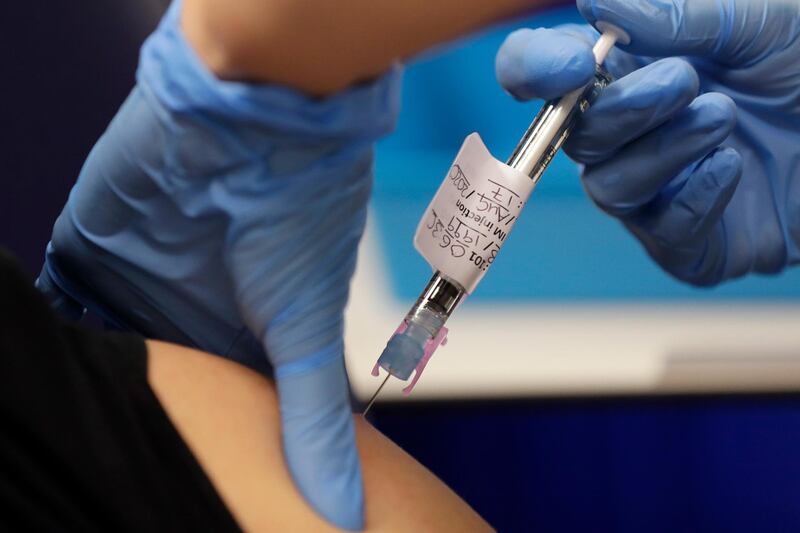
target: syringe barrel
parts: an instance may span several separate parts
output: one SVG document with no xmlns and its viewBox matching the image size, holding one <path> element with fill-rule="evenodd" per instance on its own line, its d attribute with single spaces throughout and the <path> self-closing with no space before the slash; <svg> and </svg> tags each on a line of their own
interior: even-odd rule
<svg viewBox="0 0 800 533">
<path fill-rule="evenodd" d="M 580 115 L 590 107 L 602 91 L 610 83 L 611 77 L 598 65 L 593 81 L 586 86 L 557 99 L 545 102 L 543 106 L 508 160 L 508 165 L 530 176 L 534 183 L 538 182 L 546 169 L 573 129 Z"/>
<path fill-rule="evenodd" d="M 457 284 L 447 280 L 441 273 L 436 272 L 433 276 L 413 307 L 409 315 L 413 315 L 416 309 L 423 308 L 428 308 L 449 318 L 449 317 L 466 294 L 465 290 Z"/>
<path fill-rule="evenodd" d="M 508 165 L 527 174 L 537 183 L 546 169 L 573 129 L 580 115 L 590 107 L 605 87 L 611 82 L 611 78 L 601 67 L 597 65 L 594 78 L 590 84 L 560 98 L 545 102 L 523 137 L 508 160 Z M 412 320 L 418 309 L 425 307 L 440 311 L 448 318 L 467 293 L 459 284 L 447 279 L 442 273 L 437 271 L 433 276 L 415 304 L 408 313 L 407 318 Z"/>
<path fill-rule="evenodd" d="M 537 183 L 573 129 L 580 114 L 590 107 L 602 90 L 610 83 L 611 78 L 598 66 L 593 81 L 585 87 L 554 100 L 545 103 L 509 159 L 508 165 L 530 176 Z M 406 380 L 423 356 L 425 337 L 432 338 L 437 336 L 458 305 L 467 294 L 464 288 L 437 270 L 404 319 L 407 328 L 404 333 L 393 336 L 379 360 L 379 365 L 396 377 Z"/>
</svg>

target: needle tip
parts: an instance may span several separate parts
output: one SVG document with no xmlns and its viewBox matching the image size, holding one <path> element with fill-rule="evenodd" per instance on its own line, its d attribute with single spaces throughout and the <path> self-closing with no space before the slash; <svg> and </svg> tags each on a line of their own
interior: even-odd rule
<svg viewBox="0 0 800 533">
<path fill-rule="evenodd" d="M 391 376 L 388 372 L 386 377 L 371 398 L 368 403 L 362 414 L 364 418 L 372 406 L 375 402 L 378 396 L 382 389 L 388 381 Z"/>
</svg>

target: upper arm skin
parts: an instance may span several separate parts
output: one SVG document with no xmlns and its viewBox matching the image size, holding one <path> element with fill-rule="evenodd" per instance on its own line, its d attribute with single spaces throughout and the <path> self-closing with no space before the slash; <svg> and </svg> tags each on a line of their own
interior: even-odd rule
<svg viewBox="0 0 800 533">
<path fill-rule="evenodd" d="M 437 44 L 457 38 L 501 19 L 566 1 L 558 0 L 350 0 L 343 3 L 326 0 L 241 0 L 222 2 L 215 0 L 183 0 L 182 27 L 188 40 L 211 70 L 221 78 L 276 82 L 319 96 L 333 94 L 354 83 L 378 76 L 397 61 L 404 60 Z"/>
<path fill-rule="evenodd" d="M 241 366 L 222 358 L 170 344 L 148 341 L 149 363 L 148 378 L 152 388 L 172 421 L 202 466 L 231 512 L 245 531 L 336 531 L 334 527 L 325 522 L 309 507 L 295 487 L 284 462 L 281 446 L 279 408 L 273 384 L 263 377 Z M 471 508 L 427 470 L 358 416 L 355 424 L 364 480 L 366 511 L 366 531 L 460 531 L 489 531 L 489 527 Z"/>
</svg>

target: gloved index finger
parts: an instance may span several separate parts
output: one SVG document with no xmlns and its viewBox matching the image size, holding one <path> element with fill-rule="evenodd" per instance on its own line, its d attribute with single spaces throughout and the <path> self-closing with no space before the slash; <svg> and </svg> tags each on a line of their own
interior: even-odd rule
<svg viewBox="0 0 800 533">
<path fill-rule="evenodd" d="M 699 83 L 697 74 L 690 64 L 680 58 L 666 58 L 651 64 L 613 82 L 583 115 L 578 126 L 570 136 L 565 146 L 566 153 L 581 164 L 597 164 L 610 157 L 627 144 L 670 119 L 688 105 L 698 95 Z"/>
<path fill-rule="evenodd" d="M 583 180 L 587 192 L 597 205 L 607 212 L 618 217 L 627 217 L 637 213 L 657 196 L 668 182 L 683 171 L 687 166 L 704 157 L 728 137 L 736 122 L 736 106 L 730 98 L 719 93 L 707 93 L 700 96 L 670 121 L 626 146 L 613 157 L 599 164 L 587 167 Z"/>
</svg>

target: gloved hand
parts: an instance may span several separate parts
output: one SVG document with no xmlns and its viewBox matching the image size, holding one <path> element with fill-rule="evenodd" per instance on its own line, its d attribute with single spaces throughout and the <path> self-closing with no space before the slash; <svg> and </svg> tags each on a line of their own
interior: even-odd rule
<svg viewBox="0 0 800 533">
<path fill-rule="evenodd" d="M 800 4 L 795 0 L 696 0 L 688 1 L 640 0 L 578 0 L 579 9 L 588 22 L 607 21 L 629 32 L 632 43 L 611 52 L 605 66 L 618 81 L 612 83 L 585 115 L 566 144 L 565 153 L 584 166 L 581 176 L 586 190 L 597 205 L 620 220 L 640 240 L 652 258 L 675 277 L 695 285 L 711 285 L 752 272 L 773 273 L 800 261 Z M 496 58 L 498 79 L 516 98 L 553 98 L 587 82 L 592 75 L 591 45 L 598 35 L 592 28 L 572 25 L 553 30 L 523 30 L 510 35 Z"/>
<path fill-rule="evenodd" d="M 266 370 L 265 353 L 273 369 L 280 400 L 284 449 L 291 473 L 304 496 L 319 513 L 341 528 L 363 528 L 363 492 L 343 356 L 343 314 L 370 195 L 373 141 L 394 126 L 398 104 L 398 71 L 325 100 L 315 100 L 281 87 L 218 81 L 205 68 L 179 31 L 180 2 L 176 2 L 143 48 L 136 87 L 90 155 L 54 230 L 39 285 L 60 308 L 79 314 L 83 306 L 95 309 L 115 324 L 150 336 L 195 346 Z"/>
</svg>

